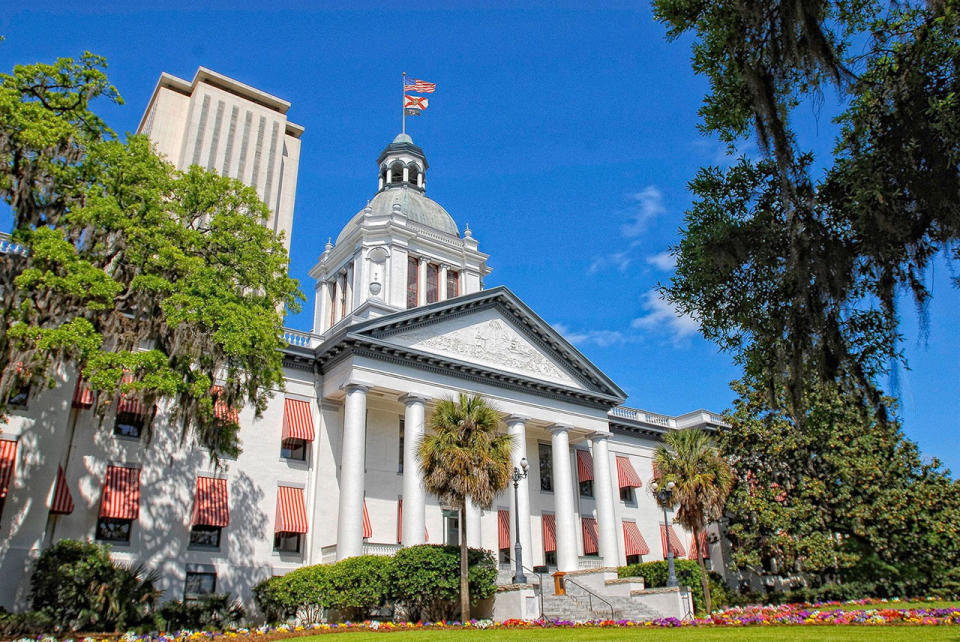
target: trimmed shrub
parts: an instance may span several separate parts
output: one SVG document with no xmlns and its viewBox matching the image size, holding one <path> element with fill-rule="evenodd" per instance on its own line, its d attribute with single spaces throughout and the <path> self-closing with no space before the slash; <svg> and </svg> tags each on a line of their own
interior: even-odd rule
<svg viewBox="0 0 960 642">
<path fill-rule="evenodd" d="M 388 595 L 393 574 L 393 559 L 387 556 L 364 555 L 345 559 L 330 566 L 327 573 L 328 607 L 337 610 L 340 616 L 353 621 L 364 620 L 372 609 L 382 607 Z"/>
<path fill-rule="evenodd" d="M 459 611 L 460 579 L 460 552 L 458 546 L 420 545 L 399 549 L 393 559 L 394 573 L 391 583 L 390 597 L 405 609 L 410 620 L 427 620 L 434 621 L 454 618 Z M 469 590 L 472 604 L 492 596 L 496 589 L 497 565 L 492 553 L 481 549 L 470 549 L 468 553 L 468 569 Z"/>
<path fill-rule="evenodd" d="M 222 630 L 227 627 L 239 625 L 245 618 L 246 614 L 239 601 L 231 600 L 230 594 L 214 594 L 204 596 L 196 600 L 184 601 L 173 601 L 165 603 L 159 608 L 159 613 L 162 624 L 161 628 L 167 631 L 188 630 Z"/>
<path fill-rule="evenodd" d="M 0 639 L 11 639 L 24 636 L 39 637 L 44 634 L 49 634 L 55 627 L 54 621 L 47 613 L 36 611 L 30 611 L 19 613 L 8 613 L 0 606 Z"/>
<path fill-rule="evenodd" d="M 61 540 L 40 555 L 31 580 L 31 594 L 32 608 L 49 616 L 57 630 L 87 630 L 114 631 L 154 625 L 154 607 L 161 593 L 156 587 L 159 578 L 156 572 L 146 572 L 142 566 L 130 567 L 111 561 L 108 547 L 92 543 L 67 540 Z"/>
<path fill-rule="evenodd" d="M 253 588 L 254 598 L 263 617 L 269 622 L 283 621 L 296 617 L 308 622 L 321 621 L 324 609 L 330 607 L 328 578 L 332 565 L 315 565 L 297 569 L 283 576 L 273 577 L 259 583 Z"/>
<path fill-rule="evenodd" d="M 675 571 L 680 586 L 688 586 L 691 591 L 696 613 L 704 613 L 705 605 L 699 565 L 695 560 L 674 559 Z M 667 561 L 654 561 L 619 567 L 618 572 L 618 577 L 643 577 L 648 588 L 666 587 L 669 572 Z"/>
</svg>

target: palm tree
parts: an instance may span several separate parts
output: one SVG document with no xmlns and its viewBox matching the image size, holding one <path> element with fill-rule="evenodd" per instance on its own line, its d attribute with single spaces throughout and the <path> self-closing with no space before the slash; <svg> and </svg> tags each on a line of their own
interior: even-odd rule
<svg viewBox="0 0 960 642">
<path fill-rule="evenodd" d="M 458 400 L 442 400 L 438 402 L 431 416 L 429 424 L 433 432 L 425 435 L 418 447 L 421 473 L 427 490 L 460 511 L 460 571 L 461 621 L 468 621 L 470 614 L 468 575 L 468 555 L 466 533 L 466 501 L 471 500 L 480 507 L 489 508 L 497 494 L 507 486 L 510 476 L 511 436 L 497 431 L 500 416 L 480 395 L 469 396 L 461 393 Z"/>
<path fill-rule="evenodd" d="M 700 538 L 707 524 L 719 518 L 734 481 L 733 472 L 729 464 L 718 452 L 709 436 L 701 429 L 687 429 L 667 432 L 664 440 L 667 445 L 658 447 L 654 457 L 654 464 L 659 474 L 658 484 L 665 485 L 672 481 L 675 485 L 670 500 L 671 505 L 677 507 L 676 520 L 684 527 L 693 532 L 695 546 L 700 546 Z M 713 611 L 707 573 L 702 554 L 698 551 L 697 557 L 700 569 L 707 613 Z"/>
</svg>

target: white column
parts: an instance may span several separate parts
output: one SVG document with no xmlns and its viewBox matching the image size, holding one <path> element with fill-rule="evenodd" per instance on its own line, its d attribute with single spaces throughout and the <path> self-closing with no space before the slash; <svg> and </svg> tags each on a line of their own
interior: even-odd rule
<svg viewBox="0 0 960 642">
<path fill-rule="evenodd" d="M 559 571 L 571 571 L 578 570 L 579 562 L 576 533 L 576 518 L 569 438 L 570 426 L 554 425 L 549 428 L 551 435 L 551 440 L 557 547 L 557 566 Z"/>
<path fill-rule="evenodd" d="M 593 485 L 597 515 L 599 535 L 599 552 L 605 567 L 619 567 L 618 531 L 614 509 L 613 487 L 608 446 L 609 433 L 594 433 L 591 437 L 592 452 L 594 472 L 594 481 Z"/>
<path fill-rule="evenodd" d="M 447 280 L 448 266 L 445 264 L 441 264 L 439 271 L 438 284 L 438 300 L 443 301 L 449 298 L 447 290 Z"/>
<path fill-rule="evenodd" d="M 522 479 L 518 484 L 516 506 L 514 502 L 514 492 L 512 480 L 507 489 L 510 495 L 511 521 L 511 559 L 515 564 L 516 522 L 519 514 L 519 536 L 523 554 L 524 565 L 531 569 L 534 561 L 532 546 L 529 489 L 528 479 Z M 521 469 L 520 460 L 526 457 L 526 446 L 525 417 L 512 415 L 505 418 L 509 433 L 513 438 L 513 444 L 511 460 L 512 468 Z"/>
<path fill-rule="evenodd" d="M 362 519 L 364 495 L 364 468 L 366 416 L 366 394 L 369 386 L 349 382 L 342 387 L 346 392 L 344 413 L 341 461 L 339 512 L 337 542 L 337 560 L 362 554 Z"/>
<path fill-rule="evenodd" d="M 418 306 L 426 305 L 427 279 L 427 261 L 422 256 L 418 260 Z"/>
<path fill-rule="evenodd" d="M 386 171 L 386 183 L 389 184 L 392 182 L 392 169 L 388 168 Z"/>
<path fill-rule="evenodd" d="M 416 395 L 408 394 L 401 397 L 400 401 L 405 404 L 404 433 L 403 506 L 402 546 L 412 546 L 424 543 L 425 511 L 425 490 L 421 480 L 417 450 L 424 433 L 425 399 Z"/>
<path fill-rule="evenodd" d="M 409 168 L 405 166 L 404 166 L 402 175 L 403 181 L 404 183 L 409 182 Z"/>
<path fill-rule="evenodd" d="M 473 499 L 469 497 L 466 506 L 466 526 L 467 542 L 469 547 L 474 548 L 480 548 L 482 544 L 481 527 L 481 508 L 471 500 Z"/>
<path fill-rule="evenodd" d="M 330 302 L 330 284 L 325 280 L 320 280 L 320 286 L 316 293 L 314 331 L 316 333 L 323 333 L 329 326 L 330 312 L 329 308 Z"/>
</svg>

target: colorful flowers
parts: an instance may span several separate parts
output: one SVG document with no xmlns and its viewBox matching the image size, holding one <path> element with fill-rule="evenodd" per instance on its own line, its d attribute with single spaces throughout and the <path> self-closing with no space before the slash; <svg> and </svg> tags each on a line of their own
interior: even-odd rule
<svg viewBox="0 0 960 642">
<path fill-rule="evenodd" d="M 386 632 L 415 630 L 525 628 L 607 628 L 652 627 L 666 628 L 689 627 L 734 627 L 776 625 L 848 625 L 871 626 L 900 625 L 960 625 L 960 608 L 939 608 L 935 607 L 896 609 L 897 601 L 861 600 L 845 604 L 864 608 L 843 609 L 841 603 L 796 604 L 737 607 L 712 613 L 709 617 L 684 619 L 664 618 L 646 621 L 616 620 L 557 621 L 511 619 L 501 622 L 485 620 L 426 622 L 404 622 L 374 621 L 266 626 L 234 629 L 222 632 L 197 631 L 157 632 L 146 634 L 127 633 L 119 635 L 82 638 L 82 642 L 215 642 L 245 642 L 268 642 L 279 639 L 348 631 L 371 631 Z M 58 642 L 50 635 L 23 639 L 17 642 Z"/>
</svg>

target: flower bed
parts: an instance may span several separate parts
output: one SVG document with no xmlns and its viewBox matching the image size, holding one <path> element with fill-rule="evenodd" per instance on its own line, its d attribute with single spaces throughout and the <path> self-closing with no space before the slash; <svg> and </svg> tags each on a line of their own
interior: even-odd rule
<svg viewBox="0 0 960 642">
<path fill-rule="evenodd" d="M 960 608 L 926 608 L 912 609 L 880 608 L 842 609 L 840 603 L 737 607 L 717 612 L 708 617 L 683 620 L 667 618 L 638 622 L 627 620 L 551 621 L 508 620 L 499 623 L 488 620 L 472 620 L 468 622 L 431 622 L 401 623 L 368 621 L 355 623 L 265 626 L 251 629 L 238 629 L 221 632 L 187 631 L 165 633 L 82 636 L 66 638 L 64 642 L 236 642 L 251 640 L 259 642 L 321 634 L 354 631 L 388 632 L 397 631 L 468 629 L 620 628 L 737 627 L 777 625 L 798 625 L 805 626 L 828 625 L 878 626 L 891 625 L 960 625 Z M 861 600 L 851 604 L 866 606 L 877 604 L 894 606 L 896 602 Z M 33 638 L 23 638 L 19 641 L 58 642 L 52 635 Z"/>
</svg>

